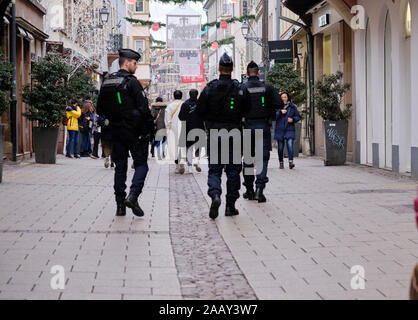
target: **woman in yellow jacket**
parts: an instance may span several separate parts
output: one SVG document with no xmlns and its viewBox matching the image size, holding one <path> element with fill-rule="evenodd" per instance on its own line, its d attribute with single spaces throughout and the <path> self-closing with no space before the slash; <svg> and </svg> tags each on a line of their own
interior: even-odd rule
<svg viewBox="0 0 418 320">
<path fill-rule="evenodd" d="M 69 138 L 66 150 L 66 157 L 72 158 L 71 153 L 72 146 L 74 145 L 74 158 L 80 158 L 78 151 L 79 130 L 78 125 L 78 119 L 81 115 L 81 110 L 76 99 L 72 100 L 72 105 L 66 108 L 67 128 Z"/>
</svg>

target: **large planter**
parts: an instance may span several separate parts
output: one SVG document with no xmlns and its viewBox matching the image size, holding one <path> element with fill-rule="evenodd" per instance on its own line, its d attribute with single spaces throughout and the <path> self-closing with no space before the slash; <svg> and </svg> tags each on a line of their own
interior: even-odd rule
<svg viewBox="0 0 418 320">
<path fill-rule="evenodd" d="M 293 144 L 294 157 L 299 157 L 300 149 L 301 136 L 302 124 L 300 120 L 299 122 L 295 124 L 295 138 Z M 284 151 L 284 157 L 288 159 L 288 155 L 287 144 L 285 144 Z"/>
<path fill-rule="evenodd" d="M 323 128 L 325 143 L 325 155 L 324 164 L 327 166 L 333 166 L 344 165 L 346 162 L 347 147 L 348 125 L 348 121 L 323 121 Z"/>
<path fill-rule="evenodd" d="M 2 182 L 3 164 L 3 160 L 4 142 L 4 133 L 5 125 L 1 124 L 0 125 L 0 183 Z"/>
<path fill-rule="evenodd" d="M 36 163 L 47 164 L 55 164 L 58 145 L 59 127 L 54 128 L 35 127 L 33 130 L 33 142 L 34 146 L 35 158 Z"/>
</svg>

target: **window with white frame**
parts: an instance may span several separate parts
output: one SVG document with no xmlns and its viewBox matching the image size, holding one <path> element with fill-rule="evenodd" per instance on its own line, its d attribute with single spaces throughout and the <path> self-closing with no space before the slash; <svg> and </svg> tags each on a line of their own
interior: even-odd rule
<svg viewBox="0 0 418 320">
<path fill-rule="evenodd" d="M 144 10 L 144 1 L 142 0 L 137 0 L 135 4 L 135 11 L 138 12 L 143 12 Z"/>
<path fill-rule="evenodd" d="M 135 40 L 135 49 L 136 51 L 141 53 L 141 57 L 138 61 L 138 63 L 139 63 L 143 62 L 144 58 L 145 46 L 145 41 L 143 40 Z"/>
</svg>

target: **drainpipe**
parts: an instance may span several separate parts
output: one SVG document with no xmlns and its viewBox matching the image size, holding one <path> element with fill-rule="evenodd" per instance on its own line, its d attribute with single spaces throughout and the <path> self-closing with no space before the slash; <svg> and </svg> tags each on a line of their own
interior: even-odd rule
<svg viewBox="0 0 418 320">
<path fill-rule="evenodd" d="M 12 0 L 11 12 L 12 18 L 10 28 L 10 47 L 11 51 L 10 60 L 13 67 L 12 79 L 13 83 L 11 92 L 11 96 L 12 100 L 10 106 L 10 121 L 11 131 L 12 153 L 12 161 L 17 162 L 17 137 L 18 133 L 17 122 L 17 89 L 16 60 L 16 11 L 15 0 Z"/>
</svg>

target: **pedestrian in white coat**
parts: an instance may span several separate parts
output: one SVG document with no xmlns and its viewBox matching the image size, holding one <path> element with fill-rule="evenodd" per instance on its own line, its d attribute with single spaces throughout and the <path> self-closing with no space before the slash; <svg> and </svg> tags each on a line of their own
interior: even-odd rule
<svg viewBox="0 0 418 320">
<path fill-rule="evenodd" d="M 167 133 L 167 141 L 168 155 L 170 160 L 175 160 L 176 168 L 175 172 L 179 174 L 183 174 L 185 170 L 184 168 L 184 164 L 180 163 L 181 159 L 180 154 L 180 149 L 179 142 L 181 130 L 181 122 L 178 117 L 183 102 L 182 99 L 182 93 L 179 89 L 174 92 L 174 98 L 175 100 L 168 105 L 165 111 L 165 119 L 164 117 Z"/>
</svg>

